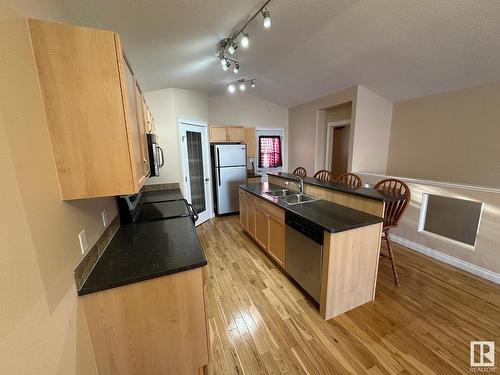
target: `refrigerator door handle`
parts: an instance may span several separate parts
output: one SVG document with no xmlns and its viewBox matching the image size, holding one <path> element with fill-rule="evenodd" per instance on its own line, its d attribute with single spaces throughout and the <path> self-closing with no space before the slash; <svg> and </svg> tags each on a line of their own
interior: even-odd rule
<svg viewBox="0 0 500 375">
<path fill-rule="evenodd" d="M 219 148 L 217 148 L 217 164 L 218 180 L 218 185 L 221 186 L 220 168 L 220 161 Z"/>
</svg>

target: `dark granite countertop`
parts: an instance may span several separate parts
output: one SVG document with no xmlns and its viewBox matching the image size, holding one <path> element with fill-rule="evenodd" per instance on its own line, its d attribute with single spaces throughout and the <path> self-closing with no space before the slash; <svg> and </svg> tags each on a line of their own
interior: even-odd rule
<svg viewBox="0 0 500 375">
<path fill-rule="evenodd" d="M 173 200 L 184 199 L 181 191 L 178 187 L 173 189 L 162 190 L 144 191 L 142 194 L 141 201 L 142 203 L 155 202 Z"/>
<path fill-rule="evenodd" d="M 251 170 L 247 170 L 247 178 L 262 177 L 262 175 Z"/>
<path fill-rule="evenodd" d="M 282 208 L 303 217 L 303 218 L 319 225 L 328 232 L 335 233 L 362 227 L 383 222 L 382 218 L 325 200 L 318 200 L 299 204 L 289 205 L 276 198 L 264 193 L 265 191 L 272 190 L 283 189 L 279 186 L 267 183 L 262 183 L 258 184 L 244 184 L 239 187 Z"/>
<path fill-rule="evenodd" d="M 190 217 L 180 218 L 124 225 L 120 227 L 103 254 L 78 292 L 79 295 L 83 295 L 179 272 L 207 265 L 207 260 Z"/>
<path fill-rule="evenodd" d="M 333 182 L 324 182 L 312 177 L 304 177 L 303 179 L 304 183 L 317 186 L 322 187 L 336 191 L 360 196 L 367 198 L 373 199 L 386 202 L 393 202 L 405 199 L 405 197 L 401 195 L 394 195 L 386 194 L 375 189 L 362 187 L 355 189 L 350 188 L 344 185 Z M 298 180 L 296 176 L 292 174 L 283 172 L 271 172 L 273 173 L 268 173 L 268 175 L 290 179 Z"/>
</svg>

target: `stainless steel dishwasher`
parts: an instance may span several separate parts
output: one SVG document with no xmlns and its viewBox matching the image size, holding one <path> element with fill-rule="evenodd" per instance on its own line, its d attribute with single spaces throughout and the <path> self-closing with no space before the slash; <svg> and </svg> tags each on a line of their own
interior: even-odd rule
<svg viewBox="0 0 500 375">
<path fill-rule="evenodd" d="M 305 291 L 319 303 L 320 295 L 322 265 L 323 247 L 323 228 L 293 213 L 286 211 L 285 216 L 286 229 L 285 230 L 286 235 L 285 270 Z"/>
</svg>

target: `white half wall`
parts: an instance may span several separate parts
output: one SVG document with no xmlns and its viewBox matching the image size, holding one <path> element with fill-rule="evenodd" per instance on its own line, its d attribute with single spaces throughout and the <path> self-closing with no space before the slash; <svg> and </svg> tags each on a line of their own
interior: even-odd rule
<svg viewBox="0 0 500 375">
<path fill-rule="evenodd" d="M 352 159 L 350 165 L 352 171 L 368 171 L 372 173 L 377 173 L 384 174 L 386 170 L 390 137 L 390 132 L 392 119 L 393 103 L 382 97 L 361 86 L 357 86 L 357 90 L 356 99 L 353 103 L 352 116 L 354 119 L 354 127 L 351 127 Z"/>
<path fill-rule="evenodd" d="M 285 131 L 284 154 L 284 170 L 288 170 L 288 108 L 276 104 L 259 98 L 249 94 L 236 93 L 233 95 L 225 95 L 210 97 L 208 99 L 208 116 L 209 124 L 218 125 L 238 125 L 247 127 L 264 128 L 283 128 Z"/>
</svg>

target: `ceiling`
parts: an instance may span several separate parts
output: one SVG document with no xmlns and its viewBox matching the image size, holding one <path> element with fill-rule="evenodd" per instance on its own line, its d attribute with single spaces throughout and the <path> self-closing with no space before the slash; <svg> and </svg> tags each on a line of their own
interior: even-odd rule
<svg viewBox="0 0 500 375">
<path fill-rule="evenodd" d="M 257 86 L 250 93 L 283 106 L 290 107 L 357 84 L 363 85 L 394 102 L 492 81 L 500 80 L 500 0 L 273 0 L 270 5 L 272 27 L 268 30 L 263 29 L 260 16 L 248 28 L 251 40 L 250 49 L 238 51 L 241 67 L 239 75 L 222 71 L 216 55 L 216 43 L 262 4 L 264 0 L 64 0 L 65 5 L 79 24 L 114 30 L 121 34 L 123 46 L 145 91 L 170 87 L 205 90 L 211 95 L 224 93 L 226 84 L 235 78 L 257 77 Z"/>
</svg>

